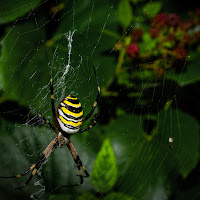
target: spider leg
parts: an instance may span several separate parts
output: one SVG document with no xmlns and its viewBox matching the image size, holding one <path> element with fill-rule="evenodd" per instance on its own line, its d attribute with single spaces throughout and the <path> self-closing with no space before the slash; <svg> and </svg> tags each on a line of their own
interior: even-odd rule
<svg viewBox="0 0 200 200">
<path fill-rule="evenodd" d="M 101 90 L 99 84 L 98 79 L 95 68 L 93 65 L 94 72 L 96 79 L 98 89 L 98 93 L 95 101 L 90 112 L 83 118 L 83 121 L 87 120 L 93 113 L 96 107 L 99 100 L 101 94 Z"/>
<path fill-rule="evenodd" d="M 95 117 L 93 119 L 93 123 L 92 124 L 87 127 L 89 128 L 81 129 L 79 130 L 78 133 L 81 132 L 87 131 L 94 127 L 96 124 L 96 117 L 98 115 L 95 115 Z"/>
<path fill-rule="evenodd" d="M 78 171 L 79 171 L 79 175 L 76 175 L 80 177 L 80 182 L 76 184 L 72 185 L 62 186 L 63 187 L 72 187 L 81 185 L 83 182 L 83 178 L 88 177 L 89 177 L 89 174 L 85 168 L 82 164 L 82 161 L 80 159 L 76 150 L 71 142 L 70 140 L 68 144 L 67 145 L 67 146 L 74 160 L 77 165 Z M 82 174 L 81 169 L 82 168 L 83 172 L 84 170 L 85 176 L 82 175 Z"/>
<path fill-rule="evenodd" d="M 24 176 L 29 173 L 32 169 L 32 173 L 28 179 L 23 186 L 16 188 L 17 189 L 21 189 L 28 185 L 33 177 L 37 171 L 41 166 L 43 163 L 50 155 L 53 150 L 53 148 L 55 148 L 57 144 L 57 137 L 55 137 L 50 143 L 41 155 L 39 159 L 32 165 L 31 166 L 28 170 L 23 173 L 22 174 L 8 177 L 4 177 L 0 176 L 0 178 L 18 178 Z"/>
<path fill-rule="evenodd" d="M 32 165 L 32 171 L 33 169 L 32 173 L 28 179 L 23 186 L 22 186 L 19 187 L 14 189 L 21 189 L 28 185 L 35 174 L 45 160 L 48 159 L 44 156 L 44 152 L 40 157 L 35 164 Z"/>
<path fill-rule="evenodd" d="M 45 119 L 47 118 L 44 117 L 31 107 L 29 106 L 30 109 L 39 117 L 47 124 L 48 124 L 51 129 L 57 134 L 58 134 L 58 131 L 57 130 L 52 123 Z"/>
<path fill-rule="evenodd" d="M 23 176 L 24 176 L 34 168 L 34 163 L 30 168 L 21 174 L 12 176 L 0 176 L 0 178 L 19 178 Z"/>
<path fill-rule="evenodd" d="M 50 143 L 41 155 L 39 159 L 36 162 L 36 163 L 31 166 L 32 170 L 33 170 L 32 173 L 28 179 L 23 186 L 16 188 L 17 189 L 21 189 L 28 185 L 33 177 L 37 171 L 39 169 L 46 159 L 48 159 L 48 158 L 55 147 L 56 147 L 58 139 L 57 141 L 57 137 L 55 137 Z"/>
</svg>

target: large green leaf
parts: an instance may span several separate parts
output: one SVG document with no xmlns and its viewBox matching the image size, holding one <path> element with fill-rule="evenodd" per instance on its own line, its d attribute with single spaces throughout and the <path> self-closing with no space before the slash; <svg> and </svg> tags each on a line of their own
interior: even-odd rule
<svg viewBox="0 0 200 200">
<path fill-rule="evenodd" d="M 114 58 L 110 57 L 106 57 L 102 54 L 114 46 L 115 42 L 115 38 L 113 39 L 103 33 L 106 27 L 112 30 L 116 29 L 117 20 L 114 16 L 112 5 L 105 0 L 105 4 L 100 3 L 96 3 L 95 11 L 93 12 L 91 1 L 80 1 L 82 6 L 78 6 L 77 9 L 73 9 L 74 5 L 69 3 L 68 1 L 64 1 L 64 14 L 58 24 L 58 28 L 55 30 L 54 35 L 50 40 L 46 41 L 46 32 L 48 30 L 43 12 L 37 12 L 37 23 L 35 23 L 35 17 L 23 20 L 20 24 L 16 23 L 15 26 L 8 27 L 5 36 L 2 41 L 2 55 L 0 65 L 0 70 L 2 75 L 4 94 L 4 99 L 10 99 L 20 101 L 21 104 L 31 105 L 42 113 L 49 110 L 49 90 L 50 68 L 48 65 L 52 60 L 55 48 L 58 47 L 53 72 L 54 76 L 55 94 L 56 103 L 62 98 L 70 93 L 78 96 L 84 107 L 86 103 L 89 103 L 85 110 L 88 112 L 95 99 L 97 91 L 97 87 L 92 66 L 94 65 L 96 69 L 101 88 L 107 82 L 115 70 Z M 66 68 L 68 61 L 68 42 L 66 35 L 75 31 L 73 36 L 72 47 L 69 71 L 62 80 L 61 78 Z M 91 98 L 85 99 L 89 94 Z M 48 104 L 44 104 L 41 99 Z M 85 103 L 81 100 L 86 99 Z"/>
<path fill-rule="evenodd" d="M 35 29 L 35 22 L 31 21 L 29 23 L 17 25 L 13 30 L 11 27 L 7 28 L 7 34 L 6 38 L 2 42 L 3 47 L 0 65 L 4 88 L 4 95 L 8 98 L 14 100 L 19 100 L 20 98 L 21 103 L 27 103 L 30 99 L 34 99 L 34 96 L 39 92 L 38 89 L 46 84 L 49 77 L 49 73 L 47 73 L 48 67 L 47 52 L 44 43 L 40 44 L 40 42 L 45 40 L 45 35 L 44 28 L 39 29 Z M 41 19 L 41 24 L 43 21 Z"/>
<path fill-rule="evenodd" d="M 6 1 L 2 0 L 1 2 L 0 0 L 0 24 L 5 23 L 7 23 L 15 20 L 20 17 L 21 17 L 29 12 L 34 10 L 39 4 L 42 1 L 40 0 L 22 0 L 18 1 L 14 0 L 10 0 L 9 3 Z"/>
<path fill-rule="evenodd" d="M 117 163 L 113 150 L 112 145 L 109 139 L 105 139 L 105 140 L 97 156 L 94 164 L 94 168 L 92 172 L 91 179 L 92 184 L 93 182 L 94 187 L 98 192 L 103 193 L 104 193 L 112 189 L 114 186 L 116 182 L 118 175 Z"/>
<path fill-rule="evenodd" d="M 104 198 L 102 199 L 105 200 L 123 200 L 121 199 L 126 200 L 133 200 L 134 198 L 129 197 L 129 196 L 122 193 L 119 193 L 115 192 L 114 194 L 114 192 L 109 194 Z"/>
<path fill-rule="evenodd" d="M 122 117 L 113 122 L 107 132 L 111 138 L 114 149 L 119 165 L 119 176 L 120 178 L 117 183 L 117 189 L 140 199 L 148 190 L 152 184 L 161 183 L 165 185 L 172 184 L 177 177 L 181 175 L 185 178 L 195 166 L 199 157 L 198 149 L 199 133 L 199 127 L 197 122 L 195 119 L 179 110 L 169 110 L 158 113 L 157 120 L 157 127 L 153 132 L 151 136 L 147 136 L 143 129 L 143 122 L 141 117 L 132 115 L 126 117 Z M 169 148 L 169 137 L 174 137 L 174 142 L 173 149 Z"/>
</svg>

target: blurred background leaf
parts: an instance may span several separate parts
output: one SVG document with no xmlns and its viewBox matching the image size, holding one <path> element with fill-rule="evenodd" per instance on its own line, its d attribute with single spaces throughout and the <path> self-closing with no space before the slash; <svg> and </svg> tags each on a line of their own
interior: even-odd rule
<svg viewBox="0 0 200 200">
<path fill-rule="evenodd" d="M 118 17 L 120 22 L 124 28 L 126 28 L 131 24 L 133 17 L 133 16 L 132 12 L 131 7 L 128 0 L 121 0 L 118 5 Z"/>
<path fill-rule="evenodd" d="M 158 14 L 160 11 L 162 6 L 162 2 L 156 1 L 152 2 L 150 2 L 145 5 L 143 9 L 144 14 L 146 14 L 150 17 L 155 17 L 157 13 Z"/>
</svg>

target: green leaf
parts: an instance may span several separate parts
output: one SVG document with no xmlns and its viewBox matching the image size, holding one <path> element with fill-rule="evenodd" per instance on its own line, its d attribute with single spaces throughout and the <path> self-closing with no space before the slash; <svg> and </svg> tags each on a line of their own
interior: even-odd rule
<svg viewBox="0 0 200 200">
<path fill-rule="evenodd" d="M 93 71 L 92 65 L 95 65 L 100 85 L 102 87 L 114 72 L 116 67 L 113 57 L 106 57 L 103 53 L 114 46 L 116 39 L 111 38 L 103 33 L 103 28 L 106 20 L 106 28 L 114 32 L 118 24 L 116 19 L 111 12 L 111 7 L 110 2 L 106 1 L 102 2 L 95 2 L 95 10 L 91 17 L 92 2 L 87 0 L 72 12 L 74 4 L 67 1 L 62 3 L 69 3 L 63 9 L 63 15 L 51 39 L 47 41 L 46 36 L 49 28 L 45 23 L 46 17 L 43 11 L 37 12 L 34 18 L 29 18 L 21 21 L 13 26 L 7 27 L 2 43 L 2 53 L 0 63 L 0 71 L 2 78 L 4 94 L 4 99 L 9 99 L 18 101 L 22 104 L 27 105 L 31 105 L 39 112 L 47 111 L 49 107 L 49 92 L 50 66 L 55 48 L 58 47 L 57 54 L 57 58 L 54 63 L 53 72 L 54 86 L 60 81 L 68 61 L 68 41 L 65 36 L 66 32 L 72 31 L 77 28 L 73 36 L 70 69 L 62 81 L 63 85 L 57 84 L 57 93 L 55 97 L 57 101 L 72 92 L 76 94 L 80 100 L 85 98 L 89 93 L 95 96 L 97 91 L 96 82 Z M 88 106 L 85 110 L 86 113 L 94 101 L 92 97 L 87 100 Z M 37 23 L 34 21 L 37 17 Z M 101 20 L 103 16 L 105 20 Z M 37 109 L 38 105 L 41 109 Z"/>
<path fill-rule="evenodd" d="M 71 199 L 71 195 L 69 194 L 55 194 L 57 195 L 52 194 L 54 195 L 50 195 L 47 200 L 70 200 Z M 44 200 L 46 199 L 42 199 L 40 200 Z"/>
<path fill-rule="evenodd" d="M 153 1 L 155 2 L 150 2 L 146 4 L 143 8 L 143 10 L 144 14 L 148 16 L 149 17 L 155 17 L 157 13 L 161 10 L 162 6 L 162 3 L 157 1 Z"/>
<path fill-rule="evenodd" d="M 175 73 L 174 71 L 167 71 L 166 76 L 166 78 L 171 79 L 177 81 L 180 86 L 184 86 L 198 81 L 200 80 L 200 69 L 199 67 L 200 63 L 199 56 L 199 52 L 191 52 L 188 57 L 186 61 L 185 60 L 184 69 L 183 71 L 179 73 Z"/>
<path fill-rule="evenodd" d="M 102 199 L 104 200 L 132 200 L 134 199 L 125 194 L 117 192 L 114 192 L 107 195 L 107 196 Z"/>
<path fill-rule="evenodd" d="M 176 167 L 179 173 L 185 178 L 191 171 L 195 166 L 199 157 L 198 148 L 199 134 L 198 136 L 199 128 L 198 122 L 194 118 L 189 115 L 178 110 L 174 110 L 170 109 L 171 110 L 160 112 L 158 118 L 159 122 L 158 127 L 158 135 L 163 136 L 160 140 L 161 145 L 160 152 L 161 153 L 160 158 L 165 155 L 166 159 L 163 158 L 162 169 L 160 169 L 160 173 L 163 170 L 167 170 L 167 166 L 171 163 L 176 162 Z M 174 141 L 173 143 L 173 147 L 174 148 L 167 152 L 163 145 L 167 140 L 168 142 L 169 137 L 173 137 Z"/>
<path fill-rule="evenodd" d="M 142 37 L 142 41 L 139 45 L 141 54 L 144 54 L 149 52 L 153 50 L 156 46 L 158 42 L 158 40 L 156 39 L 151 38 L 150 34 L 147 32 L 143 34 Z"/>
<path fill-rule="evenodd" d="M 114 186 L 118 177 L 118 171 L 116 158 L 111 144 L 110 139 L 105 139 L 101 148 L 97 156 L 94 164 L 94 168 L 92 172 L 91 179 L 91 181 L 93 185 L 97 192 L 104 193 L 112 189 Z"/>
<path fill-rule="evenodd" d="M 162 43 L 162 46 L 168 48 L 173 48 L 175 45 L 175 41 L 171 40 L 173 41 L 166 41 Z"/>
<path fill-rule="evenodd" d="M 30 11 L 32 11 L 38 6 L 41 1 L 42 0 L 18 0 L 20 1 L 13 0 L 9 0 L 9 4 L 7 1 L 2 0 L 1 2 L 0 0 L 0 24 L 3 23 L 7 23 L 15 20 L 20 17 L 21 17 L 26 14 Z"/>
<path fill-rule="evenodd" d="M 128 1 L 135 3 L 133 4 L 137 4 L 146 0 L 130 0 Z"/>
<path fill-rule="evenodd" d="M 3 82 L 2 78 L 3 79 L 1 72 L 0 74 L 0 90 L 4 89 L 3 88 L 3 84 L 4 86 Z"/>
<path fill-rule="evenodd" d="M 142 199 L 152 185 L 160 183 L 167 186 L 173 183 L 176 178 L 180 176 L 186 177 L 196 165 L 199 158 L 198 146 L 199 140 L 199 126 L 197 121 L 189 115 L 178 110 L 169 109 L 166 111 L 162 111 L 157 114 L 157 124 L 155 128 L 154 134 L 150 135 L 150 137 L 145 133 L 144 128 L 143 120 L 141 116 L 131 115 L 121 117 L 114 121 L 112 123 L 106 131 L 110 138 L 112 138 L 115 154 L 118 161 L 119 177 L 116 187 L 117 190 L 139 199 Z M 172 150 L 169 147 L 169 137 L 173 137 L 174 141 Z"/>
<path fill-rule="evenodd" d="M 118 15 L 118 18 L 123 27 L 126 28 L 131 24 L 133 17 L 132 10 L 128 0 L 121 0 L 118 5 L 118 11 L 117 9 L 118 13 L 117 11 Z"/>
<path fill-rule="evenodd" d="M 2 54 L 0 62 L 0 70 L 2 77 L 4 88 L 6 88 L 4 94 L 7 99 L 18 100 L 20 99 L 22 104 L 26 104 L 28 100 L 33 99 L 37 92 L 38 92 L 38 88 L 43 87 L 47 82 L 50 74 L 46 73 L 48 69 L 47 48 L 44 44 L 38 49 L 38 41 L 44 40 L 45 36 L 44 28 L 39 29 L 35 29 L 35 21 L 29 20 L 26 25 L 22 24 L 17 25 L 14 29 L 12 27 L 8 27 L 6 31 L 7 37 L 3 40 L 2 45 L 3 45 Z M 38 24 L 43 23 L 42 17 L 38 22 Z M 40 73 L 36 74 L 37 71 L 40 71 Z M 34 87 L 36 83 L 37 87 Z M 44 95 L 44 93 L 41 94 Z"/>
<path fill-rule="evenodd" d="M 140 0 L 129 0 L 135 4 L 137 4 L 139 1 Z"/>
<path fill-rule="evenodd" d="M 98 198 L 94 196 L 96 195 L 89 192 L 84 192 L 75 198 L 78 200 L 98 200 Z"/>
</svg>

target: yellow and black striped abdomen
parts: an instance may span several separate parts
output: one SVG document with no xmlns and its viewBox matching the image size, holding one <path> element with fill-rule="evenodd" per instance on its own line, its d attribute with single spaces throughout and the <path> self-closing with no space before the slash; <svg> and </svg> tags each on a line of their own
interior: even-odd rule
<svg viewBox="0 0 200 200">
<path fill-rule="evenodd" d="M 74 134 L 79 131 L 81 124 L 82 124 L 83 112 L 81 105 L 77 98 L 71 95 L 69 95 L 61 101 L 58 106 L 57 111 L 57 118 L 61 129 L 65 132 L 69 134 Z"/>
</svg>

